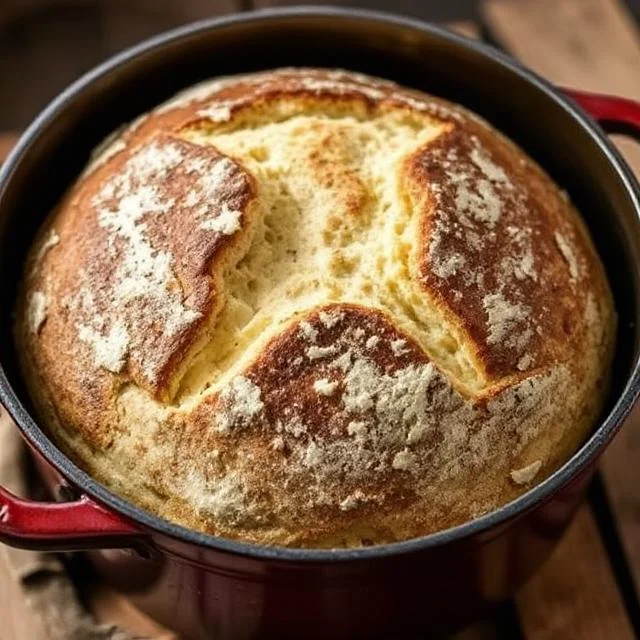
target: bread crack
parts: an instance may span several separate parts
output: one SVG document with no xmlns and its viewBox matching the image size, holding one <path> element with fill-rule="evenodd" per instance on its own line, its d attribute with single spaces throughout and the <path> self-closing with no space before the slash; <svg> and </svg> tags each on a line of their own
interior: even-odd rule
<svg viewBox="0 0 640 640">
<path fill-rule="evenodd" d="M 269 121 L 265 116 L 263 126 L 203 127 L 199 125 L 181 131 L 186 140 L 201 145 L 210 145 L 243 164 L 256 180 L 263 213 L 248 251 L 224 274 L 224 303 L 210 339 L 185 374 L 176 401 L 190 403 L 206 389 L 219 389 L 253 360 L 267 341 L 292 319 L 322 304 L 349 302 L 387 311 L 461 390 L 476 385 L 479 377 L 448 321 L 419 287 L 415 251 L 417 213 L 411 209 L 397 179 L 404 158 L 451 127 L 429 118 L 417 140 L 414 123 L 407 124 L 406 114 L 384 113 L 365 121 L 354 117 L 350 111 L 329 115 L 314 113 Z"/>
</svg>

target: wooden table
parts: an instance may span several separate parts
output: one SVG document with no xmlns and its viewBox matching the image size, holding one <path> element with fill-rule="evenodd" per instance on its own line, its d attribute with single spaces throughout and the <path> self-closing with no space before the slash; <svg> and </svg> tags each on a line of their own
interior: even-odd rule
<svg viewBox="0 0 640 640">
<path fill-rule="evenodd" d="M 537 640 L 573 638 L 625 640 L 640 636 L 640 411 L 636 411 L 603 458 L 600 472 L 590 489 L 587 503 L 580 510 L 572 526 L 552 557 L 528 584 L 490 620 L 482 621 L 456 636 L 457 640 L 477 640 L 522 638 Z M 640 98 L 640 37 L 636 23 L 617 0 L 487 0 L 482 6 L 481 25 L 470 23 L 454 26 L 472 37 L 482 35 L 507 50 L 530 67 L 558 84 Z M 133 609 L 125 599 L 98 585 L 90 601 L 99 618 L 117 622 L 141 634 L 163 639 L 176 638 L 173 634 L 159 628 Z M 6 584 L 0 553 L 0 616 L 3 640 L 31 640 L 41 635 L 29 629 L 24 617 L 26 609 L 17 592 Z M 621 140 L 620 145 L 633 168 L 640 173 L 640 148 Z M 0 136 L 0 154 L 6 151 L 13 141 L 12 136 Z M 255 0 L 252 5 L 256 7 L 287 4 L 276 0 Z M 411 3 L 413 14 L 423 5 Z M 428 3 L 424 3 L 425 17 L 429 18 Z"/>
</svg>

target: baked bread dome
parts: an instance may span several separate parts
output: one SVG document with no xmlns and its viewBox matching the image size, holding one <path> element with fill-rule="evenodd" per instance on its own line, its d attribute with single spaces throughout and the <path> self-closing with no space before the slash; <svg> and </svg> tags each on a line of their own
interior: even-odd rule
<svg viewBox="0 0 640 640">
<path fill-rule="evenodd" d="M 374 544 L 414 537 L 462 523 L 512 500 L 562 464 L 589 433 L 603 404 L 614 339 L 615 314 L 604 272 L 584 227 L 565 195 L 531 159 L 477 116 L 460 107 L 389 82 L 344 71 L 285 69 L 212 81 L 193 88 L 117 133 L 105 145 L 49 218 L 31 251 L 17 312 L 16 331 L 26 379 L 42 421 L 63 450 L 101 482 L 133 502 L 184 526 L 255 543 L 320 547 Z"/>
</svg>

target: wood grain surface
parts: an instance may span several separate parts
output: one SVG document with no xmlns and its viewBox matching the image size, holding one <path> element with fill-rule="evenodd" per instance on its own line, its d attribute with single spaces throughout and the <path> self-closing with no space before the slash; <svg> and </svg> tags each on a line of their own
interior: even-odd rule
<svg viewBox="0 0 640 640">
<path fill-rule="evenodd" d="M 4 133 L 0 133 L 0 164 L 3 161 L 17 140 L 19 135 L 16 133 L 6 132 Z"/>
<path fill-rule="evenodd" d="M 0 545 L 0 640 L 46 640 L 46 634 L 26 602 L 20 588 L 11 576 L 11 571 L 7 555 L 7 550 Z"/>
<path fill-rule="evenodd" d="M 560 85 L 640 99 L 640 45 L 637 25 L 629 12 L 619 0 L 488 0 L 483 6 L 483 14 L 491 33 L 504 48 L 535 71 Z M 623 140 L 621 147 L 630 163 L 640 171 L 640 145 Z"/>
<path fill-rule="evenodd" d="M 591 639 L 632 640 L 635 636 L 618 589 L 609 560 L 589 505 L 584 505 L 578 513 L 569 530 L 550 559 L 526 586 L 521 589 L 516 598 L 521 626 L 525 637 L 534 640 L 555 640 L 568 638 Z"/>
<path fill-rule="evenodd" d="M 139 638 L 158 640 L 179 640 L 178 635 L 158 624 L 140 611 L 125 597 L 119 593 L 103 585 L 95 584 L 87 595 L 90 609 L 97 620 L 104 623 L 114 624 Z"/>
</svg>

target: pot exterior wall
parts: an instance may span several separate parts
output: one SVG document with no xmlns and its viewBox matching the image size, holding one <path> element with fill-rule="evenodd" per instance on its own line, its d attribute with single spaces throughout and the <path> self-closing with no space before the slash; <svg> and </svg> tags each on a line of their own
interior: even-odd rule
<svg viewBox="0 0 640 640">
<path fill-rule="evenodd" d="M 424 637 L 453 630 L 486 613 L 491 607 L 510 597 L 548 557 L 570 522 L 583 497 L 594 470 L 593 464 L 546 502 L 491 531 L 467 539 L 414 553 L 355 563 L 294 564 L 290 562 L 257 560 L 196 546 L 155 534 L 150 548 L 89 551 L 91 561 L 106 582 L 125 593 L 135 605 L 155 619 L 190 640 L 262 638 L 329 638 L 392 637 L 396 634 L 420 633 Z M 69 493 L 69 485 L 40 458 L 37 465 L 52 495 Z"/>
</svg>

